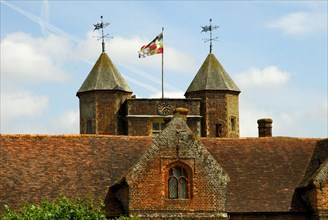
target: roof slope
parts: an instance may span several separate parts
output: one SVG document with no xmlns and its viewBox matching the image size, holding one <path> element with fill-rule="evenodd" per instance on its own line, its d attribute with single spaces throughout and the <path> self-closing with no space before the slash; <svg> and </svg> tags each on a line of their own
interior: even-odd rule
<svg viewBox="0 0 328 220">
<path fill-rule="evenodd" d="M 306 139 L 278 137 L 273 137 L 269 138 L 224 139 L 201 139 L 202 142 L 213 155 L 228 174 L 230 178 L 230 183 L 228 184 L 227 209 L 228 212 L 277 212 L 302 211 L 304 208 L 295 196 L 294 192 L 299 182 L 304 175 L 318 139 Z"/>
<path fill-rule="evenodd" d="M 70 195 L 80 196 L 89 195 L 104 198 L 110 186 L 114 184 L 124 176 L 138 162 L 151 146 L 154 140 L 150 137 L 140 137 L 97 135 L 2 135 L 0 137 L 1 144 L 0 151 L 1 158 L 0 169 L 1 176 L 0 193 L 0 203 L 7 204 L 14 207 L 25 202 L 34 202 L 44 198 L 53 198 L 61 192 Z M 226 207 L 228 212 L 284 212 L 302 210 L 293 200 L 295 189 L 304 175 L 316 146 L 318 139 L 308 139 L 273 137 L 271 138 L 245 138 L 241 139 L 217 138 L 199 138 L 202 143 L 227 173 L 230 179 L 228 186 Z"/>
<path fill-rule="evenodd" d="M 129 168 L 135 164 L 147 148 L 154 140 L 150 137 L 137 137 L 94 135 L 7 135 L 1 134 L 0 139 L 1 144 L 0 149 L 0 177 L 1 181 L 0 188 L 0 204 L 7 204 L 12 208 L 16 208 L 26 203 L 38 203 L 44 198 L 53 199 L 61 193 L 71 197 L 77 197 L 92 196 L 97 199 L 106 197 L 109 186 L 123 175 Z"/>
<path fill-rule="evenodd" d="M 298 186 L 300 188 L 309 186 L 312 183 L 316 185 L 320 185 L 320 184 L 324 185 L 327 181 L 328 177 L 328 139 L 323 139 L 325 140 L 318 141 L 318 143 L 317 143 L 310 162 L 306 172 L 303 178 L 300 182 Z"/>
<path fill-rule="evenodd" d="M 186 93 L 191 92 L 197 91 L 212 90 L 224 90 L 240 92 L 239 88 L 237 86 L 233 81 L 225 70 L 217 59 L 214 54 L 210 53 L 205 60 L 202 65 L 198 72 L 189 86 L 186 92 Z"/>
<path fill-rule="evenodd" d="M 117 90 L 129 92 L 133 92 L 132 91 L 110 59 L 107 54 L 103 52 L 100 56 L 87 77 L 80 88 L 77 93 L 86 92 L 86 91 L 103 90 Z"/>
</svg>

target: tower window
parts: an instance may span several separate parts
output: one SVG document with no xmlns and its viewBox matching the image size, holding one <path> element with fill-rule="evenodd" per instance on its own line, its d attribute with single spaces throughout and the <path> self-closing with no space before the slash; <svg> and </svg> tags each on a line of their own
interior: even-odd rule
<svg viewBox="0 0 328 220">
<path fill-rule="evenodd" d="M 222 124 L 216 124 L 216 137 L 222 137 Z"/>
<path fill-rule="evenodd" d="M 93 132 L 93 126 L 92 119 L 87 119 L 86 126 L 86 134 L 92 134 Z"/>
<path fill-rule="evenodd" d="M 165 125 L 164 120 L 159 120 L 161 119 L 152 121 L 152 136 L 158 136 L 160 132 L 164 129 Z"/>
<path fill-rule="evenodd" d="M 230 121 L 231 119 L 231 131 L 235 131 L 236 129 L 236 118 L 235 117 L 231 117 Z"/>
<path fill-rule="evenodd" d="M 184 199 L 188 198 L 188 176 L 186 171 L 183 167 L 177 166 L 170 168 L 168 176 L 168 195 L 169 199 Z"/>
</svg>

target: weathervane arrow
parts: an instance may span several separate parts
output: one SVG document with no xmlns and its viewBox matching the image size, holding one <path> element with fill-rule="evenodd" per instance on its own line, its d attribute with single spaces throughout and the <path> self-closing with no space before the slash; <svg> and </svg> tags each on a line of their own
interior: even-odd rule
<svg viewBox="0 0 328 220">
<path fill-rule="evenodd" d="M 105 44 L 104 39 L 107 35 L 108 37 L 108 34 L 104 35 L 104 31 L 103 33 L 104 28 L 110 25 L 110 23 L 104 23 L 102 19 L 103 19 L 103 16 L 101 16 L 101 23 L 94 24 L 94 30 L 92 31 L 99 30 L 101 29 L 102 33 L 101 37 L 97 40 L 102 39 L 102 52 L 105 52 Z"/>
<path fill-rule="evenodd" d="M 210 25 L 209 26 L 205 25 L 207 26 L 201 26 L 202 30 L 201 33 L 204 32 L 208 32 L 209 30 L 210 34 L 210 38 L 208 39 L 204 39 L 205 43 L 206 42 L 210 41 L 210 53 L 212 53 L 212 41 L 214 41 L 218 39 L 218 37 L 212 38 L 212 31 L 220 27 L 215 25 L 213 27 L 212 23 L 211 25 L 212 19 L 208 20 L 210 21 Z"/>
</svg>

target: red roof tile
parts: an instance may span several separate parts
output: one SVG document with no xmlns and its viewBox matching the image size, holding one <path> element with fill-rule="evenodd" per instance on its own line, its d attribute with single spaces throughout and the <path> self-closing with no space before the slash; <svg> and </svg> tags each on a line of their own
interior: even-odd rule
<svg viewBox="0 0 328 220">
<path fill-rule="evenodd" d="M 294 191 L 297 185 L 302 178 L 308 165 L 316 143 L 318 139 L 304 139 L 275 137 L 277 138 L 257 138 L 235 139 L 201 139 L 202 142 L 213 155 L 229 175 L 230 179 L 228 188 L 227 212 L 275 212 L 296 211 L 303 208 L 298 206 L 297 201 L 293 201 Z"/>
<path fill-rule="evenodd" d="M 0 153 L 1 157 L 0 170 L 1 181 L 0 190 L 0 203 L 15 205 L 38 201 L 42 198 L 51 198 L 63 193 L 76 196 L 91 195 L 104 199 L 110 186 L 122 177 L 140 159 L 143 154 L 151 145 L 154 140 L 150 137 L 110 136 L 103 135 L 1 135 L 1 142 Z M 296 211 L 302 208 L 293 202 L 294 191 L 305 173 L 318 139 L 307 139 L 275 137 L 271 138 L 257 138 L 231 139 L 201 138 L 200 140 L 228 174 L 230 178 L 228 189 L 227 212 L 275 212 Z"/>
</svg>

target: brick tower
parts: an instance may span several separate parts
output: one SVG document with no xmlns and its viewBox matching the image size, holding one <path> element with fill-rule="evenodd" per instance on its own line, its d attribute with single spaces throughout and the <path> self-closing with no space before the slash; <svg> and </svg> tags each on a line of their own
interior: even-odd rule
<svg viewBox="0 0 328 220">
<path fill-rule="evenodd" d="M 201 111 L 202 119 L 201 132 L 203 137 L 228 137 L 230 138 L 239 137 L 239 104 L 238 97 L 240 90 L 233 81 L 217 59 L 211 52 L 207 57 L 185 93 L 185 98 L 201 98 Z"/>
<path fill-rule="evenodd" d="M 123 118 L 125 114 L 123 104 L 126 99 L 131 97 L 132 91 L 112 62 L 104 51 L 100 56 L 79 90 L 78 90 L 77 94 L 80 104 L 80 134 L 105 134 L 122 135 L 126 134 L 126 127 Z"/>
</svg>

